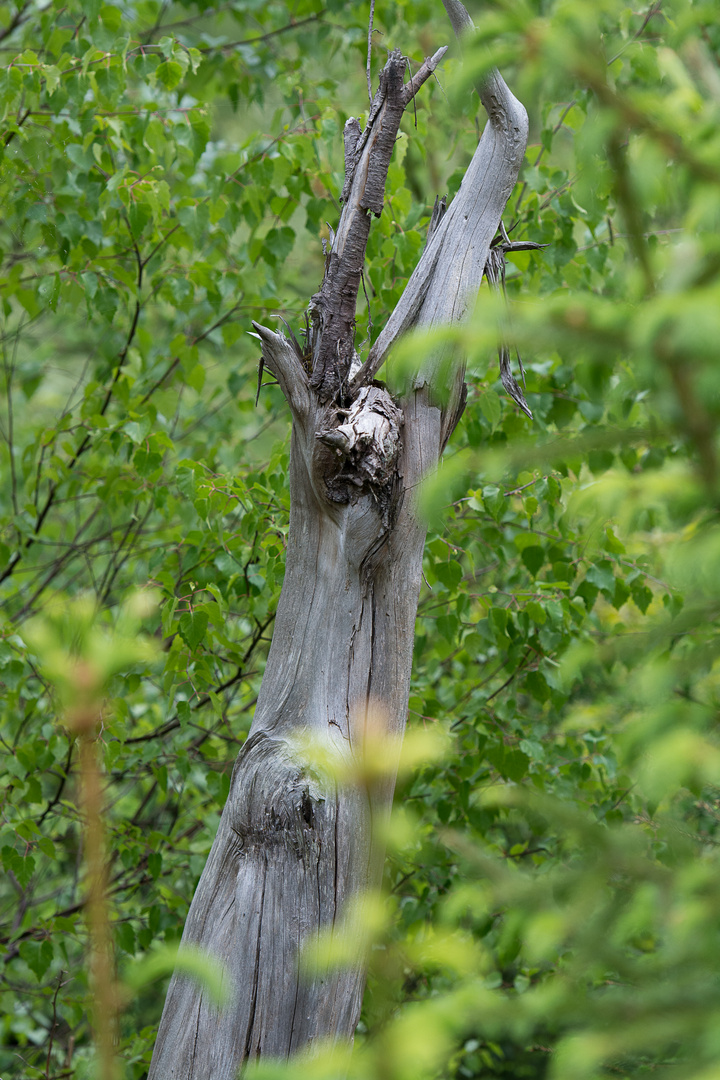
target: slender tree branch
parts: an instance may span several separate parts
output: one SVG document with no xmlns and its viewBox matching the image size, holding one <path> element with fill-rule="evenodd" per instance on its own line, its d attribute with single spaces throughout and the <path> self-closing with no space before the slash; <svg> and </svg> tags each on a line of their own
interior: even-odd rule
<svg viewBox="0 0 720 1080">
<path fill-rule="evenodd" d="M 247 649 L 243 655 L 234 675 L 215 687 L 214 693 L 219 694 L 230 688 L 246 676 L 246 666 L 255 648 L 262 638 L 265 631 L 275 617 L 275 611 L 264 622 L 259 623 Z M 162 737 L 180 726 L 180 721 L 177 714 L 153 731 L 145 735 L 132 737 L 125 740 L 126 745 L 140 743 Z M 192 711 L 197 711 L 205 707 L 211 700 L 209 693 L 201 695 L 191 707 Z"/>
<path fill-rule="evenodd" d="M 127 541 L 129 530 L 124 534 L 119 547 L 113 554 L 112 573 L 108 571 L 101 584 L 99 604 L 103 605 L 108 602 L 111 590 L 117 575 L 132 553 L 134 544 L 142 534 L 145 524 L 156 507 L 151 499 L 148 508 L 142 520 L 136 523 L 135 534 L 130 545 L 120 561 L 116 561 L 120 551 Z"/>
<path fill-rule="evenodd" d="M 137 262 L 137 287 L 138 293 L 133 317 L 124 346 L 119 356 L 116 370 L 99 411 L 99 416 L 104 416 L 109 406 L 137 329 L 142 303 L 140 296 L 143 277 L 143 263 L 136 242 L 132 236 Z M 58 491 L 62 481 L 54 481 L 50 486 L 43 508 L 39 513 L 31 536 L 27 538 L 21 549 L 17 551 L 0 576 L 0 585 L 11 576 L 27 551 L 32 547 L 41 531 L 46 518 L 56 500 Z M 67 473 L 73 470 L 82 456 L 90 446 L 93 440 L 92 434 L 88 432 L 66 466 Z"/>
<path fill-rule="evenodd" d="M 373 100 L 372 87 L 371 67 L 372 41 L 374 16 L 375 0 L 371 0 L 368 27 L 367 63 L 366 68 L 368 94 L 371 105 Z"/>
<path fill-rule="evenodd" d="M 61 970 L 57 979 L 57 984 L 53 998 L 53 1010 L 52 1021 L 49 1033 L 45 1075 L 46 1080 L 50 1079 L 50 1065 L 54 1039 L 55 1032 L 57 1025 L 57 1000 L 59 991 L 62 985 L 64 971 Z"/>
<path fill-rule="evenodd" d="M 282 332 L 275 332 L 253 321 L 253 327 L 262 344 L 263 362 L 277 379 L 285 397 L 298 420 L 302 422 L 309 411 L 311 402 L 308 376 L 303 366 L 295 344 L 288 340 Z"/>
<path fill-rule="evenodd" d="M 48 814 L 54 809 L 60 799 L 66 783 L 70 771 L 75 744 L 73 739 L 69 739 L 68 753 L 64 768 L 56 793 L 50 801 L 37 822 L 39 828 Z"/>
<path fill-rule="evenodd" d="M 0 43 L 8 37 L 29 18 L 29 14 L 31 6 L 30 0 L 27 0 L 15 13 L 13 17 L 6 27 L 0 33 Z"/>
<path fill-rule="evenodd" d="M 12 387 L 14 375 L 17 349 L 22 320 L 14 341 L 12 359 L 8 365 L 7 350 L 3 342 L 3 363 L 6 387 L 7 409 L 7 418 L 8 428 L 6 437 L 8 448 L 11 483 L 11 498 L 14 512 L 17 516 L 19 510 L 17 496 L 17 479 L 15 461 L 14 434 L 13 399 Z"/>
<path fill-rule="evenodd" d="M 22 126 L 31 114 L 31 110 L 28 108 L 22 115 L 18 117 L 17 124 L 18 128 Z M 17 130 L 12 130 L 5 135 L 4 142 L 4 147 L 7 147 L 13 139 L 17 133 Z"/>
<path fill-rule="evenodd" d="M 298 29 L 303 26 L 316 22 L 322 22 L 327 12 L 324 10 L 314 14 L 258 36 L 221 45 L 201 47 L 200 52 L 211 52 L 231 50 L 238 47 L 259 44 L 279 35 Z"/>
</svg>

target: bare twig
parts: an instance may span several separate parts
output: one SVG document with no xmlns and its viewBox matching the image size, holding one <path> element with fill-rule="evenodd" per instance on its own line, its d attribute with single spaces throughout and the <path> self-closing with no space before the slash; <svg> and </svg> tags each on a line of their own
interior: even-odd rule
<svg viewBox="0 0 720 1080">
<path fill-rule="evenodd" d="M 18 116 L 17 123 L 18 128 L 22 126 L 31 114 L 31 110 L 28 108 L 23 114 Z M 16 130 L 12 130 L 5 135 L 3 144 L 6 148 L 15 136 L 17 132 Z"/>
<path fill-rule="evenodd" d="M 53 1011 L 52 1022 L 49 1033 L 49 1039 L 45 1073 L 46 1080 L 50 1080 L 50 1065 L 55 1032 L 57 1025 L 57 1000 L 59 991 L 62 985 L 64 972 L 62 969 L 58 976 L 56 989 L 53 998 Z"/>
<path fill-rule="evenodd" d="M 62 794 L 70 771 L 75 744 L 74 740 L 70 739 L 67 758 L 56 793 L 50 801 L 40 817 L 37 823 L 39 827 L 47 816 L 57 804 Z"/>
<path fill-rule="evenodd" d="M 9 36 L 21 25 L 26 21 L 29 16 L 31 5 L 30 0 L 27 0 L 15 13 L 13 17 L 5 28 L 0 31 L 0 41 L 4 40 Z"/>
<path fill-rule="evenodd" d="M 662 0 L 656 0 L 656 2 L 652 3 L 646 14 L 640 27 L 629 41 L 607 62 L 609 66 L 617 60 L 631 44 L 640 38 L 644 32 L 652 18 L 656 15 L 661 14 L 662 4 Z"/>
<path fill-rule="evenodd" d="M 371 56 L 373 28 L 375 0 L 371 0 L 370 5 L 370 10 L 368 28 L 368 36 L 367 59 L 366 71 L 368 94 L 371 105 L 373 100 L 371 70 Z"/>
<path fill-rule="evenodd" d="M 327 11 L 324 10 L 307 17 L 287 24 L 272 31 L 254 37 L 216 46 L 206 46 L 200 49 L 201 52 L 211 52 L 224 51 L 243 46 L 258 44 L 277 36 L 299 28 L 310 23 L 323 21 Z"/>
<path fill-rule="evenodd" d="M 8 448 L 11 482 L 11 496 L 14 513 L 17 515 L 19 511 L 17 497 L 17 481 L 15 461 L 13 404 L 12 389 L 15 367 L 18 342 L 23 320 L 21 320 L 13 345 L 12 358 L 8 364 L 7 349 L 3 342 L 3 363 L 6 387 L 7 409 L 7 418 L 8 428 L 6 437 Z"/>
</svg>

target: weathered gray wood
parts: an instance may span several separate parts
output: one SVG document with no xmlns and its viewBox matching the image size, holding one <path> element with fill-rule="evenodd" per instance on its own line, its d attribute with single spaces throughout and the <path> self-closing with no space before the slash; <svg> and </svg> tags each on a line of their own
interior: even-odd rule
<svg viewBox="0 0 720 1080">
<path fill-rule="evenodd" d="M 442 354 L 418 358 L 417 375 L 407 396 L 398 403 L 370 379 L 400 334 L 417 323 L 428 325 L 464 318 L 481 282 L 487 251 L 521 164 L 527 127 L 524 112 L 496 73 L 482 90 L 490 120 L 459 194 L 436 227 L 397 310 L 347 394 L 351 334 L 347 293 L 339 299 L 326 284 L 331 273 L 337 289 L 354 288 L 365 250 L 358 247 L 369 213 L 362 204 L 372 166 L 373 131 L 346 130 L 347 200 L 315 312 L 316 324 L 306 357 L 284 335 L 256 325 L 266 366 L 275 374 L 290 405 L 293 419 L 290 473 L 291 511 L 285 577 L 270 652 L 250 734 L 239 756 L 219 830 L 190 909 L 183 941 L 199 946 L 223 962 L 232 1002 L 222 1010 L 210 1004 L 196 984 L 178 973 L 171 981 L 148 1080 L 232 1080 L 243 1062 L 261 1055 L 282 1058 L 323 1038 L 349 1044 L 358 1019 L 365 976 L 361 951 L 343 969 L 320 975 L 303 973 L 299 957 L 320 932 L 337 928 L 350 900 L 379 885 L 383 853 L 373 824 L 387 815 L 391 804 L 397 752 L 405 724 L 425 528 L 415 515 L 414 493 L 423 477 L 436 466 L 443 446 L 459 417 L 464 399 L 463 365 L 457 363 L 448 396 L 437 395 Z M 387 773 L 371 782 L 340 783 L 318 768 L 313 756 L 319 746 L 362 776 L 364 743 L 379 727 L 386 737 Z M 461 5 L 445 3 L 456 24 Z M 374 113 L 387 118 L 384 97 Z M 409 92 L 395 87 L 397 102 Z"/>
<path fill-rule="evenodd" d="M 411 328 L 463 321 L 474 303 L 492 242 L 505 206 L 514 186 L 524 156 L 528 131 L 527 113 L 507 87 L 498 72 L 492 72 L 479 91 L 489 119 L 457 195 L 434 229 L 401 298 L 371 350 L 368 358 L 352 382 L 351 389 L 355 389 L 373 379 L 398 339 Z M 420 365 L 416 383 L 432 384 L 442 368 L 444 357 L 441 352 Z M 464 375 L 462 368 L 457 372 L 456 388 Z"/>
<path fill-rule="evenodd" d="M 221 1012 L 206 1002 L 195 984 L 177 975 L 171 984 L 150 1075 L 157 1078 L 230 1079 L 243 1059 L 261 1054 L 283 1057 L 323 1037 L 349 1038 L 358 1019 L 364 977 L 360 956 L 355 967 L 330 976 L 304 981 L 297 968 L 300 945 L 337 920 L 347 900 L 378 879 L 379 859 L 372 849 L 371 818 L 388 804 L 388 793 L 360 787 L 340 787 L 317 778 L 302 749 L 308 737 L 346 761 L 362 754 L 364 727 L 380 714 L 399 736 L 404 723 L 424 533 L 409 513 L 384 527 L 373 494 L 363 492 L 354 504 L 342 505 L 329 500 L 324 492 L 324 456 L 335 453 L 316 438 L 325 410 L 318 403 L 315 414 L 293 429 L 290 484 L 293 497 L 285 579 L 270 653 L 250 736 L 238 759 L 220 829 L 190 911 L 184 937 L 224 960 L 233 992 L 233 1008 Z M 422 424 L 416 427 L 415 439 L 424 438 Z"/>
</svg>

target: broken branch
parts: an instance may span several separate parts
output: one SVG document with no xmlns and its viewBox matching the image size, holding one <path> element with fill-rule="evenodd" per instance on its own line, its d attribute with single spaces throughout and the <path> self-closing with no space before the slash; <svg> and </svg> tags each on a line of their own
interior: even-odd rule
<svg viewBox="0 0 720 1080">
<path fill-rule="evenodd" d="M 365 130 L 361 133 L 357 121 L 353 119 L 346 124 L 344 132 L 346 164 L 342 214 L 326 264 L 326 272 L 321 288 L 312 299 L 309 308 L 312 320 L 311 344 L 312 362 L 311 385 L 323 403 L 332 400 L 346 384 L 355 355 L 355 316 L 358 293 L 370 226 L 370 214 L 380 215 L 383 210 L 385 183 L 395 141 L 405 107 L 436 68 L 446 51 L 444 46 L 423 63 L 416 75 L 403 83 L 406 60 L 399 50 L 392 51 L 380 76 L 380 82 Z"/>
</svg>

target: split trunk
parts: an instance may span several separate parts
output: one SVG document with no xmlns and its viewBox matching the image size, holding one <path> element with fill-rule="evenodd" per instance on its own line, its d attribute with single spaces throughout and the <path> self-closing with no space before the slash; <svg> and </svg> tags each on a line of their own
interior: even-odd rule
<svg viewBox="0 0 720 1080">
<path fill-rule="evenodd" d="M 408 83 L 403 81 L 406 64 L 400 53 L 390 54 L 364 132 L 355 121 L 346 125 L 346 176 L 343 213 L 326 262 L 325 280 L 309 306 L 310 325 L 304 343 L 257 325 L 265 365 L 279 381 L 292 414 L 290 482 L 291 508 L 285 577 L 265 674 L 250 734 L 238 757 L 220 827 L 190 909 L 182 943 L 198 946 L 222 962 L 229 985 L 229 1005 L 215 1008 L 197 983 L 177 972 L 170 985 L 148 1080 L 232 1080 L 243 1062 L 261 1055 L 282 1058 L 322 1040 L 350 1042 L 359 1017 L 365 977 L 364 957 L 330 973 L 303 971 L 302 949 L 340 925 L 351 901 L 380 884 L 383 854 L 375 825 L 388 815 L 394 788 L 394 759 L 381 777 L 361 782 L 366 741 L 383 735 L 389 760 L 397 753 L 405 724 L 425 530 L 415 511 L 415 494 L 423 477 L 434 469 L 465 405 L 464 366 L 456 357 L 450 367 L 441 350 L 420 357 L 408 391 L 397 401 L 373 378 L 399 336 L 411 328 L 463 320 L 474 302 L 493 240 L 524 155 L 527 132 L 526 112 L 494 71 L 479 89 L 489 120 L 460 190 L 445 214 L 435 212 L 426 248 L 399 304 L 361 367 L 354 349 L 355 306 L 371 216 L 381 210 L 388 165 L 403 110 L 445 52 L 441 49 Z M 457 33 L 470 23 L 462 3 L 444 3 Z M 318 751 L 345 767 L 346 783 L 317 765 Z"/>
</svg>

